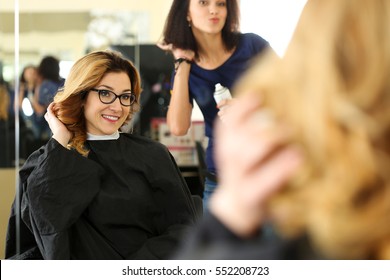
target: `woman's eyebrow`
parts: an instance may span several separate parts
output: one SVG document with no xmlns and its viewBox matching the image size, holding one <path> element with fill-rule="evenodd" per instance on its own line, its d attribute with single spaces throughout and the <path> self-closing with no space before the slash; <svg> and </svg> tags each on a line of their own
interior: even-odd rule
<svg viewBox="0 0 390 280">
<path fill-rule="evenodd" d="M 101 85 L 96 86 L 99 87 L 104 87 L 110 90 L 114 91 L 114 88 L 110 86 L 103 84 Z M 129 89 L 124 89 L 122 92 L 122 93 L 127 92 L 131 92 L 131 91 L 130 87 Z"/>
<path fill-rule="evenodd" d="M 103 84 L 96 86 L 99 87 L 104 87 L 108 89 L 112 90 L 114 89 L 110 86 Z"/>
</svg>

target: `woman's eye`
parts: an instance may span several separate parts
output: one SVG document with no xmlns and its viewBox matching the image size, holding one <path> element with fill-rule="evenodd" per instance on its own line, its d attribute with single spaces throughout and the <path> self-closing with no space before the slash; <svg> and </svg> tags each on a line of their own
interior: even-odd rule
<svg viewBox="0 0 390 280">
<path fill-rule="evenodd" d="M 110 92 L 107 90 L 100 90 L 100 95 L 106 97 L 110 95 Z"/>
<path fill-rule="evenodd" d="M 130 98 L 130 94 L 123 94 L 122 96 L 121 94 L 121 99 L 125 100 L 129 100 Z"/>
</svg>

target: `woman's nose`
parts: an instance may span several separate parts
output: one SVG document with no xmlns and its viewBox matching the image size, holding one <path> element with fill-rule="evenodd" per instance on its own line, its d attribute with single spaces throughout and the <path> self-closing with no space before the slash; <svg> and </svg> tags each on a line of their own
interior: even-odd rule
<svg viewBox="0 0 390 280">
<path fill-rule="evenodd" d="M 218 7 L 214 5 L 210 5 L 209 11 L 211 15 L 212 13 L 213 15 L 218 13 Z"/>
<path fill-rule="evenodd" d="M 122 106 L 120 102 L 120 99 L 118 98 L 116 98 L 114 102 L 110 104 L 110 109 L 117 111 L 122 111 Z"/>
</svg>

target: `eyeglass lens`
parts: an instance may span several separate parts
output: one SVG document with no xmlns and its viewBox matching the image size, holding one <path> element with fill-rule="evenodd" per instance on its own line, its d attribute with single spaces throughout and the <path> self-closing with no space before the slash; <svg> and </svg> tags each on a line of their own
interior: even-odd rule
<svg viewBox="0 0 390 280">
<path fill-rule="evenodd" d="M 109 104 L 113 103 L 116 99 L 117 98 L 119 98 L 120 102 L 123 106 L 129 106 L 133 104 L 136 98 L 134 94 L 132 93 L 126 93 L 119 95 L 118 95 L 113 92 L 109 90 L 105 90 L 93 89 L 94 91 L 98 92 L 100 100 L 102 103 Z"/>
</svg>

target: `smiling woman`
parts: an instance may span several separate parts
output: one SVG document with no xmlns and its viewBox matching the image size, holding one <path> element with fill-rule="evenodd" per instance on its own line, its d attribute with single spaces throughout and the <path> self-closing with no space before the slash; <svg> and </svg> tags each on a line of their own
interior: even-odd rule
<svg viewBox="0 0 390 280">
<path fill-rule="evenodd" d="M 91 89 L 86 98 L 84 109 L 86 120 L 86 126 L 88 133 L 96 135 L 108 135 L 112 134 L 120 128 L 130 114 L 131 101 L 130 96 L 134 97 L 133 102 L 139 97 L 139 89 L 134 89 L 135 94 L 131 92 L 129 76 L 125 73 L 114 73 L 107 73 L 102 79 L 97 86 L 99 89 Z M 109 88 L 121 93 L 117 95 L 116 93 L 105 88 Z M 91 92 L 95 93 L 99 94 L 91 94 Z"/>
<path fill-rule="evenodd" d="M 130 61 L 124 58 L 118 53 L 110 51 L 94 51 L 79 59 L 72 68 L 63 90 L 56 95 L 45 116 L 53 133 L 52 137 L 47 144 L 32 154 L 20 171 L 20 207 L 12 207 L 6 246 L 6 258 L 24 259 L 166 259 L 170 257 L 187 231 L 199 215 L 194 204 L 189 190 L 175 162 L 165 146 L 148 138 L 120 132 L 121 127 L 133 117 L 133 113 L 139 109 L 140 79 L 138 72 Z M 99 92 L 108 93 L 115 97 L 104 103 Z M 18 236 L 14 227 L 20 224 L 20 252 L 17 248 Z M 135 95 L 134 103 L 121 97 Z M 99 88 L 98 94 L 92 89 Z"/>
</svg>

